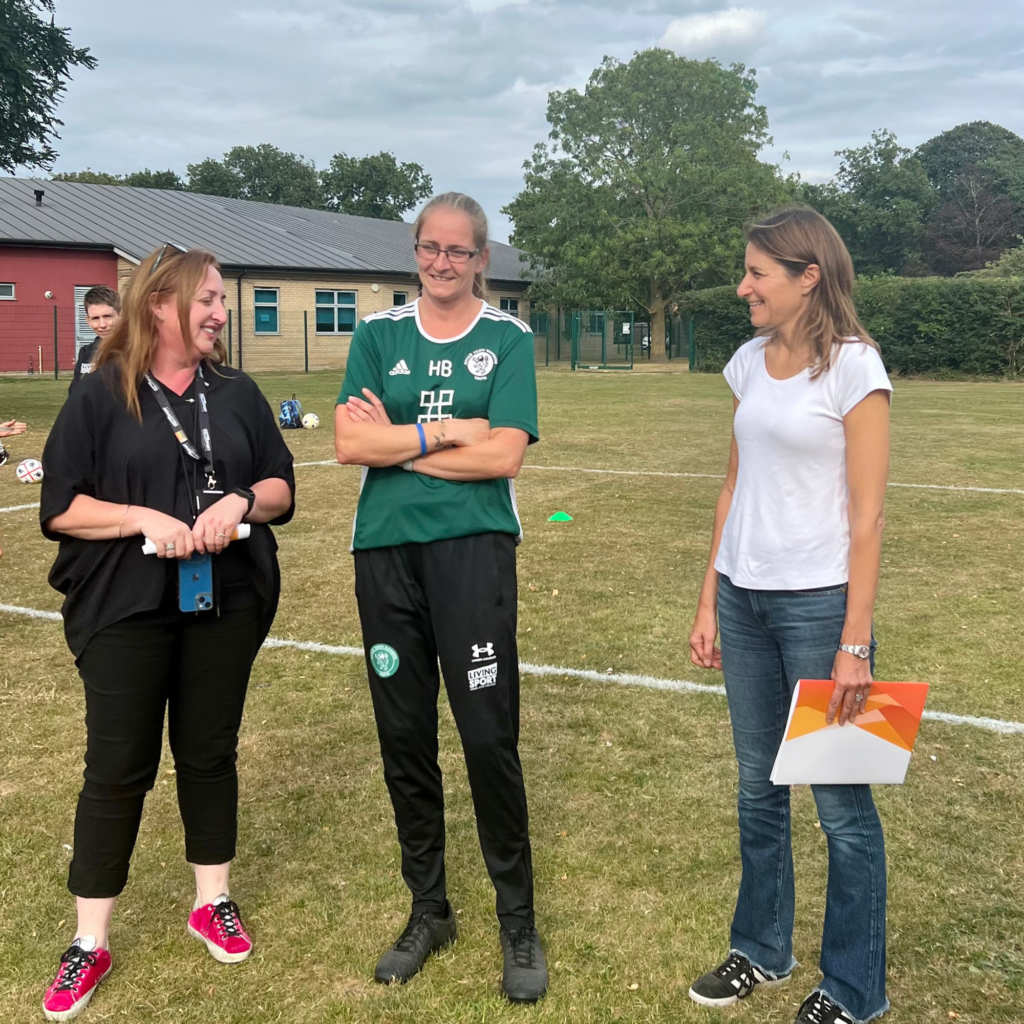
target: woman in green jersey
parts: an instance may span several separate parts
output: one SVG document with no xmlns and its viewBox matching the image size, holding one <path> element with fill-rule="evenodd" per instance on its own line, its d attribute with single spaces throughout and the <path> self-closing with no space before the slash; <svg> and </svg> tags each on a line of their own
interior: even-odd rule
<svg viewBox="0 0 1024 1024">
<path fill-rule="evenodd" d="M 419 971 L 430 954 L 455 940 L 457 924 L 445 890 L 443 789 L 438 761 L 437 710 L 440 665 L 465 755 L 483 855 L 495 889 L 504 964 L 502 989 L 513 1002 L 535 1002 L 547 988 L 547 968 L 534 922 L 532 869 L 526 798 L 518 750 L 519 696 L 515 547 L 521 537 L 513 480 L 520 470 L 527 445 L 537 440 L 537 409 L 532 332 L 526 324 L 485 302 L 484 275 L 488 259 L 487 220 L 479 205 L 467 196 L 452 192 L 430 200 L 415 224 L 415 249 L 423 296 L 413 303 L 366 317 L 354 335 L 335 420 L 338 461 L 364 466 L 353 540 L 358 604 L 379 741 L 402 853 L 402 874 L 413 895 L 408 926 L 376 965 L 375 978 L 384 983 L 407 980 Z"/>
</svg>

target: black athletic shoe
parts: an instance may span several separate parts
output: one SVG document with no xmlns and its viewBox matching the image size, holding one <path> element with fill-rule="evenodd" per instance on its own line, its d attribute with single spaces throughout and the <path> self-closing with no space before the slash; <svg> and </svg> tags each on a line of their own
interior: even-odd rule
<svg viewBox="0 0 1024 1024">
<path fill-rule="evenodd" d="M 748 959 L 740 954 L 730 953 L 726 960 L 716 968 L 697 979 L 689 989 L 689 997 L 698 1004 L 709 1007 L 727 1007 L 745 998 L 759 985 L 769 987 L 786 983 L 791 979 L 789 974 L 774 978 L 764 974 L 752 965 Z"/>
<path fill-rule="evenodd" d="M 502 980 L 502 989 L 507 998 L 513 1003 L 535 1003 L 544 995 L 548 984 L 548 971 L 538 932 L 533 926 L 524 926 L 513 932 L 501 927 L 500 938 L 504 961 Z"/>
<path fill-rule="evenodd" d="M 855 1019 L 845 1011 L 823 992 L 815 991 L 802 1004 L 795 1019 L 797 1024 L 855 1024 Z"/>
<path fill-rule="evenodd" d="M 429 913 L 412 914 L 404 930 L 392 947 L 383 954 L 376 965 L 374 977 L 379 983 L 406 982 L 420 971 L 429 956 L 456 940 L 457 928 L 454 912 L 449 903 L 445 917 Z"/>
</svg>

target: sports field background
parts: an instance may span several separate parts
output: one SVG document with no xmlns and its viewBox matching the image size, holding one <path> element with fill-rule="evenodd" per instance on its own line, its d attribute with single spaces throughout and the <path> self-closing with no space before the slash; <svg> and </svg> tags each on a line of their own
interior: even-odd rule
<svg viewBox="0 0 1024 1024">
<path fill-rule="evenodd" d="M 490 887 L 480 857 L 458 741 L 447 710 L 442 717 L 442 764 L 448 797 L 449 887 L 462 930 L 457 944 L 406 987 L 383 989 L 370 980 L 375 959 L 403 925 L 408 908 L 361 659 L 292 649 L 264 650 L 256 663 L 240 748 L 241 834 L 232 887 L 257 942 L 252 961 L 235 968 L 218 965 L 184 931 L 192 890 L 167 757 L 147 807 L 129 886 L 120 902 L 111 937 L 115 966 L 83 1021 L 460 1023 L 488 1021 L 786 1022 L 815 983 L 827 857 L 809 791 L 793 791 L 798 898 L 795 982 L 729 1011 L 703 1011 L 686 998 L 689 981 L 722 958 L 738 876 L 734 761 L 723 697 L 660 691 L 558 675 L 524 675 L 522 751 L 531 810 L 538 916 L 551 970 L 551 994 L 535 1008 L 510 1007 L 497 993 L 501 962 Z M 878 787 L 890 866 L 889 983 L 893 1022 L 1020 1022 L 1024 1014 L 1024 737 L 926 721 L 905 787 Z M 706 556 L 718 479 L 525 469 L 516 485 L 526 537 L 520 556 L 520 657 L 530 663 L 719 684 L 722 678 L 689 665 L 686 640 Z M 1024 722 L 1022 494 L 891 487 L 876 626 L 879 678 L 931 682 L 931 710 Z M 82 690 L 58 623 L 0 613 L 0 1021 L 30 1021 L 74 927 L 73 900 L 64 888 L 84 739 Z M 539 372 L 542 442 L 528 451 L 527 465 L 718 475 L 725 471 L 731 402 L 721 377 L 683 374 Z M 1024 389 L 1012 383 L 895 382 L 892 482 L 1024 490 Z M 298 467 L 298 508 L 293 524 L 278 530 L 285 591 L 272 636 L 333 645 L 359 645 L 349 541 L 359 471 L 330 465 Z M 1 514 L 0 603 L 51 611 L 60 607 L 45 578 L 56 547 L 42 539 L 33 510 Z M 0 413 L 29 421 L 30 433 L 11 441 L 14 460 L 0 472 L 0 508 L 37 500 L 39 491 L 15 482 L 12 462 L 39 455 L 67 384 L 36 379 L 0 383 Z M 332 414 L 339 374 L 258 377 L 273 406 L 295 392 L 323 429 L 285 434 L 300 463 L 332 459 Z M 546 522 L 559 509 L 575 517 L 572 523 Z"/>
</svg>

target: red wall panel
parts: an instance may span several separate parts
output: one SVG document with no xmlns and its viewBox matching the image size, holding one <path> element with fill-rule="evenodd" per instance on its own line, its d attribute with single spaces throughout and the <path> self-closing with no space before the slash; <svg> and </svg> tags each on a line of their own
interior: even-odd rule
<svg viewBox="0 0 1024 1024">
<path fill-rule="evenodd" d="M 83 286 L 104 285 L 117 289 L 117 258 L 113 252 L 37 247 L 0 246 L 0 283 L 14 283 L 16 297 L 14 301 L 0 300 L 0 372 L 43 372 L 52 374 L 54 367 L 54 308 L 57 310 L 57 354 L 60 370 L 73 369 L 75 349 L 74 288 Z M 52 292 L 53 298 L 45 298 L 46 291 Z M 42 348 L 42 366 L 38 365 Z"/>
</svg>

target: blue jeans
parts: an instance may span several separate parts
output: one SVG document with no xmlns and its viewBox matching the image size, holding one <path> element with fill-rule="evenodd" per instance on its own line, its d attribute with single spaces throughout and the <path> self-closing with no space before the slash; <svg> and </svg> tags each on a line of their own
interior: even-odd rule
<svg viewBox="0 0 1024 1024">
<path fill-rule="evenodd" d="M 797 965 L 791 950 L 795 900 L 792 858 L 789 787 L 772 785 L 769 776 L 785 730 L 792 695 L 798 679 L 828 679 L 840 641 L 846 610 L 846 586 L 808 591 L 757 591 L 740 588 L 720 576 L 718 608 L 723 668 L 739 770 L 739 816 L 742 877 L 730 938 L 732 948 L 769 976 L 786 975 Z M 827 838 L 829 861 L 827 896 L 820 960 L 823 979 L 819 987 L 858 1021 L 868 1021 L 889 1008 L 885 992 L 886 934 L 886 870 L 882 830 L 869 785 L 821 785 L 812 787 L 821 827 Z"/>
</svg>

